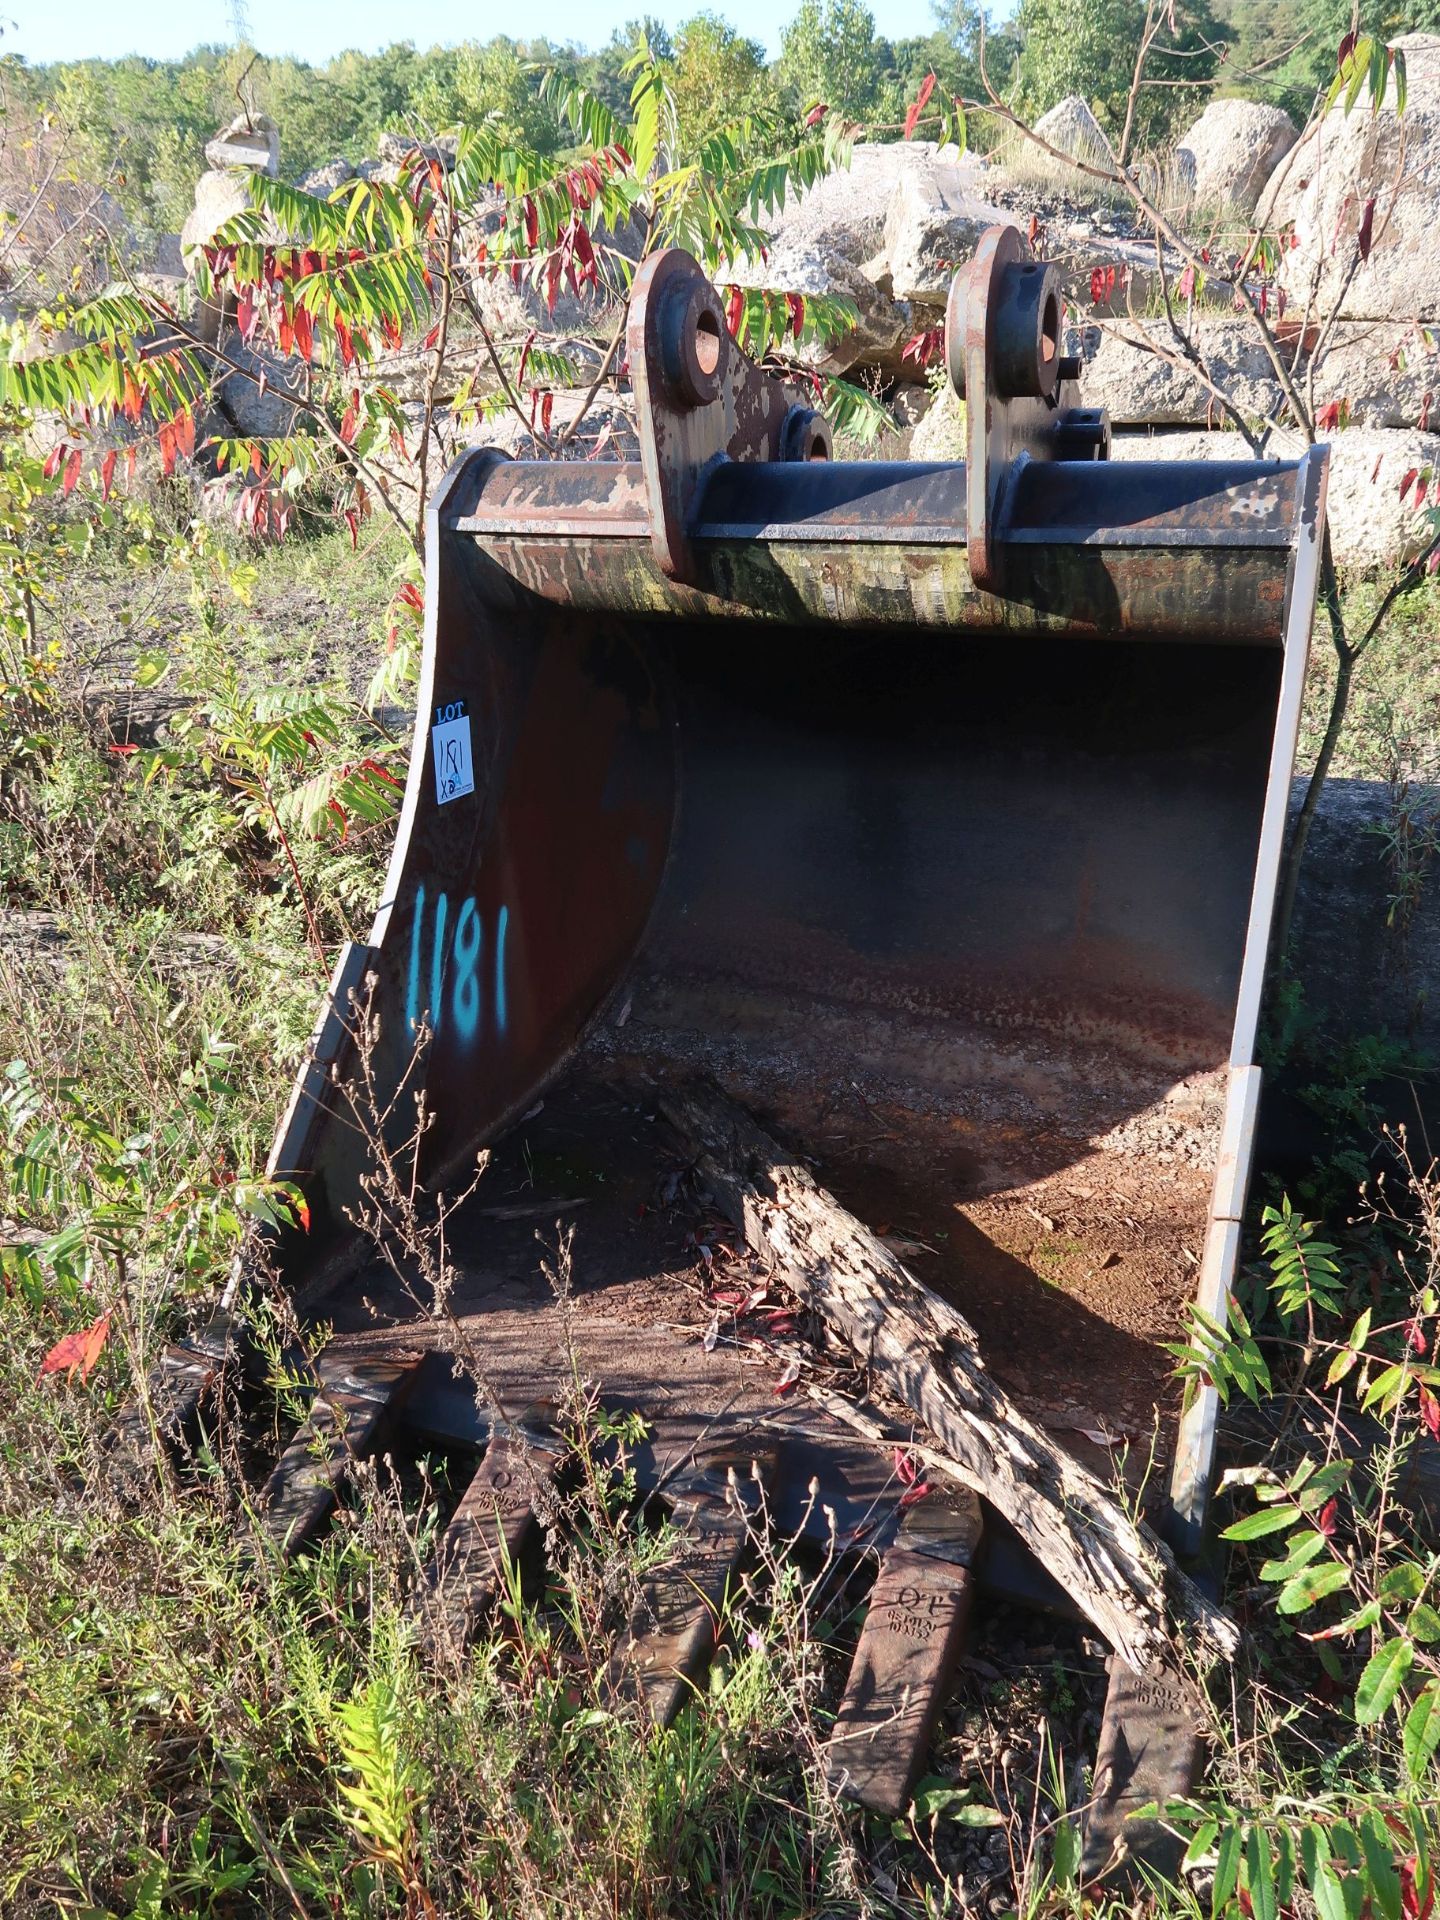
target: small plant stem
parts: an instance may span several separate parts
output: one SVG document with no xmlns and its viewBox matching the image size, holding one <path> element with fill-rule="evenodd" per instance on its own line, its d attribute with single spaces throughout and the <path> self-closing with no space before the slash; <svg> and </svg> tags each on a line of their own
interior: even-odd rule
<svg viewBox="0 0 1440 1920">
<path fill-rule="evenodd" d="M 262 770 L 259 776 L 262 794 L 273 824 L 274 832 L 289 865 L 306 921 L 309 938 L 321 976 L 328 976 L 328 963 L 325 945 L 289 838 L 281 820 L 267 777 Z"/>
</svg>

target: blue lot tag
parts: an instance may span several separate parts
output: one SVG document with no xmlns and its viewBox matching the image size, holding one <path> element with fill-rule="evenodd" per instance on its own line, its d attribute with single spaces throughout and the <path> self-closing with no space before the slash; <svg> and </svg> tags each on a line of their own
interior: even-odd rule
<svg viewBox="0 0 1440 1920">
<path fill-rule="evenodd" d="M 432 730 L 432 737 L 437 803 L 443 804 L 475 791 L 470 722 L 463 701 L 436 709 L 437 718 Z"/>
</svg>

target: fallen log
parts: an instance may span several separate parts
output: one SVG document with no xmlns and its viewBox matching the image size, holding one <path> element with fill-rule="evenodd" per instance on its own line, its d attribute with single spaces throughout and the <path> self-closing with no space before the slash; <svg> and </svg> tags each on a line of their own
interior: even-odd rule
<svg viewBox="0 0 1440 1920">
<path fill-rule="evenodd" d="M 923 1421 L 966 1482 L 1009 1520 L 1044 1567 L 1065 1586 L 1106 1641 L 1137 1671 L 1160 1667 L 1189 1689 L 1177 1648 L 1181 1638 L 1197 1658 L 1232 1657 L 1239 1641 L 1235 1623 L 1180 1571 L 1167 1547 L 1142 1523 L 1135 1523 L 1101 1483 L 1016 1406 L 989 1376 L 969 1322 L 921 1282 L 790 1154 L 710 1081 L 698 1080 L 660 1088 L 659 1109 L 688 1145 L 703 1180 L 756 1253 L 777 1263 L 790 1283 L 871 1368 L 876 1382 Z"/>
</svg>

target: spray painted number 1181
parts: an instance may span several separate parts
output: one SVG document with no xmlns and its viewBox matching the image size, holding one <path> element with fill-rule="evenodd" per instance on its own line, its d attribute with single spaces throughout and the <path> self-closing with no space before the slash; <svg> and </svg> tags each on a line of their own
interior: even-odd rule
<svg viewBox="0 0 1440 1920">
<path fill-rule="evenodd" d="M 498 1034 L 504 1035 L 508 1020 L 506 969 L 509 907 L 499 907 L 493 931 L 493 955 L 487 959 L 485 922 L 472 895 L 464 898 L 452 920 L 448 893 L 440 892 L 427 916 L 426 890 L 422 885 L 416 894 L 407 977 L 406 1011 L 409 1032 L 417 1034 L 423 1013 L 435 1038 L 451 1029 L 465 1046 L 477 1036 L 488 1011 Z"/>
</svg>

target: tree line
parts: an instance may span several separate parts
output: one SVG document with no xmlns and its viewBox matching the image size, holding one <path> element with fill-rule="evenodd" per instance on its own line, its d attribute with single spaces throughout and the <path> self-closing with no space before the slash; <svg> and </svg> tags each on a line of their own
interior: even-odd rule
<svg viewBox="0 0 1440 1920">
<path fill-rule="evenodd" d="M 567 136 L 535 81 L 536 69 L 557 68 L 619 111 L 629 95 L 623 68 L 642 36 L 663 66 L 683 121 L 697 138 L 747 116 L 797 128 L 819 101 L 847 114 L 874 139 L 900 138 L 907 104 L 932 72 L 939 88 L 961 98 L 983 99 L 986 81 L 1022 112 L 1036 115 L 1069 93 L 1085 96 L 1104 126 L 1119 128 L 1150 0 L 1024 0 L 1004 19 L 987 19 L 971 0 L 934 0 L 935 28 L 927 35 L 892 40 L 881 33 L 865 0 L 801 0 L 775 60 L 716 12 L 701 11 L 671 32 L 653 18 L 632 22 L 597 49 L 502 36 L 424 50 L 400 41 L 373 55 L 349 50 L 317 65 L 240 46 L 202 46 L 180 61 L 82 59 L 32 67 L 13 58 L 3 63 L 9 110 L 70 129 L 72 163 L 93 179 L 106 179 L 132 222 L 159 231 L 176 230 L 186 217 L 206 140 L 241 108 L 268 113 L 281 128 L 283 170 L 290 179 L 339 157 L 354 163 L 374 155 L 383 131 L 418 134 L 491 118 L 509 136 L 542 153 L 562 152 Z M 1352 0 L 1174 0 L 1173 23 L 1138 101 L 1137 132 L 1153 148 L 1180 131 L 1215 91 L 1272 101 L 1302 120 L 1320 80 L 1333 72 L 1336 44 L 1351 26 Z M 1366 27 L 1390 36 L 1408 29 L 1440 29 L 1440 0 L 1382 0 Z M 980 116 L 971 136 L 983 145 L 987 132 Z"/>
</svg>

